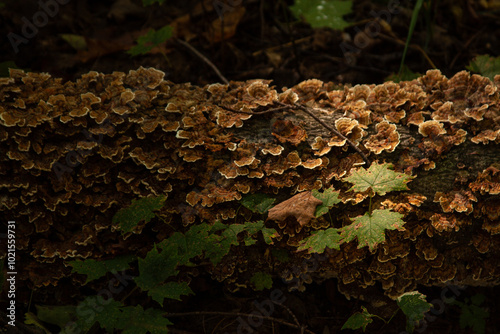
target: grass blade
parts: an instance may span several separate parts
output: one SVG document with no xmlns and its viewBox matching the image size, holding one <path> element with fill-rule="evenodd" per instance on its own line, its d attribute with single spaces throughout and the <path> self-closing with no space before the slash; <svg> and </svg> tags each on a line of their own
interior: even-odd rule
<svg viewBox="0 0 500 334">
<path fill-rule="evenodd" d="M 398 75 L 400 76 L 402 72 L 405 59 L 406 55 L 414 29 L 415 28 L 419 13 L 421 8 L 424 1 L 425 0 L 417 0 L 413 12 L 408 34 L 405 45 L 399 71 L 398 70 Z"/>
</svg>

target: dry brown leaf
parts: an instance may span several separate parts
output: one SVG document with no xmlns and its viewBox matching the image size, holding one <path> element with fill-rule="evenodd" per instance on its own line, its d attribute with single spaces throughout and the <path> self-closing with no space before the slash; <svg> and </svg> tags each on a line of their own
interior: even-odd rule
<svg viewBox="0 0 500 334">
<path fill-rule="evenodd" d="M 295 217 L 299 224 L 302 226 L 306 225 L 310 220 L 314 218 L 314 214 L 317 206 L 323 203 L 322 201 L 314 197 L 310 191 L 304 191 L 277 205 L 269 210 L 268 219 L 279 221 L 283 221 L 287 218 L 292 216 Z"/>
<path fill-rule="evenodd" d="M 229 6 L 229 8 L 226 13 L 214 20 L 209 28 L 209 31 L 205 32 L 205 37 L 212 43 L 216 43 L 230 38 L 235 35 L 238 26 L 246 11 L 245 7 L 242 6 L 238 7 L 233 7 Z"/>
<path fill-rule="evenodd" d="M 134 45 L 137 38 L 143 34 L 147 33 L 147 29 L 143 29 L 129 33 L 126 33 L 112 40 L 106 39 L 100 39 L 86 38 L 87 50 L 79 51 L 76 57 L 78 60 L 84 63 L 91 61 L 97 58 L 105 56 L 116 52 L 120 52 L 128 50 Z"/>
</svg>

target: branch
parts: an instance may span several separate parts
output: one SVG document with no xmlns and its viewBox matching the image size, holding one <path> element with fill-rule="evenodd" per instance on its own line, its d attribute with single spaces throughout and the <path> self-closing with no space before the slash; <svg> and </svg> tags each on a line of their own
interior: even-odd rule
<svg viewBox="0 0 500 334">
<path fill-rule="evenodd" d="M 207 58 L 192 46 L 188 43 L 182 40 L 177 38 L 177 42 L 178 42 L 186 47 L 194 53 L 200 58 L 214 70 L 214 71 L 225 84 L 229 85 L 229 81 L 225 78 L 215 65 Z"/>
<path fill-rule="evenodd" d="M 367 156 L 356 145 L 336 129 L 328 125 L 315 115 L 312 111 L 314 109 L 295 103 L 294 104 L 295 109 L 299 109 L 305 112 L 309 115 L 329 131 L 345 140 L 354 150 L 359 153 L 365 162 L 367 166 L 365 167 L 370 167 L 371 163 Z M 285 105 L 285 104 L 277 101 L 278 104 Z"/>
</svg>

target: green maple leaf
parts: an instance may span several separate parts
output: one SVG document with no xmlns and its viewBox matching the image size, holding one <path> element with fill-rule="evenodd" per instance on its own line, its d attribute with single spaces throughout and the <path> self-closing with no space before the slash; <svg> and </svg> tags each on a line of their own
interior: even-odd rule
<svg viewBox="0 0 500 334">
<path fill-rule="evenodd" d="M 139 258 L 138 262 L 140 274 L 134 279 L 138 287 L 145 291 L 149 290 L 162 283 L 169 277 L 177 275 L 179 272 L 176 268 L 179 263 L 179 258 L 176 245 L 171 244 L 160 252 L 159 252 L 156 244 L 151 251 L 149 251 L 144 259 Z"/>
<path fill-rule="evenodd" d="M 267 273 L 261 272 L 257 272 L 253 274 L 254 275 L 250 278 L 250 282 L 255 285 L 255 290 L 258 291 L 271 288 L 273 283 L 271 275 Z"/>
<path fill-rule="evenodd" d="M 315 213 L 315 217 L 319 217 L 327 213 L 332 206 L 341 202 L 342 201 L 338 198 L 339 192 L 334 190 L 333 187 L 324 190 L 323 194 L 317 190 L 312 190 L 312 195 L 316 198 L 322 201 L 323 203 L 317 206 Z"/>
<path fill-rule="evenodd" d="M 404 221 L 400 220 L 403 216 L 402 214 L 385 209 L 382 210 L 378 209 L 373 211 L 371 215 L 369 213 L 365 213 L 365 215 L 354 218 L 354 222 L 347 226 L 342 227 L 340 236 L 343 241 L 347 242 L 351 241 L 356 237 L 358 241 L 358 248 L 368 246 L 371 252 L 377 245 L 385 240 L 385 229 L 395 230 L 393 229 L 403 230 Z"/>
<path fill-rule="evenodd" d="M 458 305 L 461 309 L 460 319 L 459 323 L 461 328 L 464 329 L 468 327 L 472 328 L 473 332 L 479 334 L 485 333 L 486 324 L 486 320 L 490 314 L 486 309 L 480 306 L 484 302 L 486 298 L 483 294 L 476 294 L 470 298 L 466 298 L 465 303 L 454 300 L 452 304 Z"/>
<path fill-rule="evenodd" d="M 188 286 L 187 282 L 166 282 L 166 283 L 158 285 L 148 290 L 148 295 L 150 296 L 162 306 L 165 298 L 180 300 L 180 295 L 185 295 L 194 294 L 192 290 Z"/>
<path fill-rule="evenodd" d="M 421 293 L 417 291 L 413 291 L 402 294 L 397 300 L 398 305 L 406 316 L 407 320 L 406 330 L 411 334 L 419 321 L 424 319 L 425 313 L 429 311 L 432 305 L 425 300 L 426 296 Z"/>
<path fill-rule="evenodd" d="M 303 239 L 298 249 L 299 251 L 304 250 L 308 250 L 308 253 L 323 253 L 325 248 L 328 247 L 332 249 L 340 249 L 341 238 L 336 228 L 329 228 L 325 230 L 321 230 L 313 232 L 309 237 Z"/>
<path fill-rule="evenodd" d="M 217 222 L 212 227 L 212 231 L 223 230 L 220 236 L 212 234 L 207 237 L 206 242 L 206 249 L 205 253 L 207 258 L 208 258 L 215 264 L 221 261 L 222 258 L 230 252 L 231 245 L 239 245 L 238 236 L 241 232 L 246 232 L 243 241 L 247 246 L 254 244 L 256 241 L 251 236 L 261 231 L 263 235 L 265 242 L 269 244 L 273 243 L 272 238 L 277 236 L 276 230 L 272 228 L 266 228 L 263 221 L 260 220 L 255 222 L 246 222 L 243 224 L 235 224 L 227 225 Z"/>
<path fill-rule="evenodd" d="M 272 256 L 280 262 L 285 263 L 291 262 L 290 261 L 290 256 L 288 250 L 284 249 L 272 248 L 271 251 Z"/>
<path fill-rule="evenodd" d="M 334 29 L 341 30 L 350 25 L 343 18 L 343 16 L 352 12 L 352 1 L 332 0 L 327 1 L 321 0 L 296 0 L 294 5 L 289 8 L 297 17 L 303 16 L 308 23 L 314 28 L 327 27 Z"/>
<path fill-rule="evenodd" d="M 44 333 L 45 331 L 45 334 L 51 334 L 51 333 L 44 325 L 40 320 L 42 320 L 41 319 L 31 312 L 24 313 L 25 319 L 24 323 L 28 325 L 33 325 L 39 328 L 39 332 L 43 330 Z M 66 323 L 62 324 L 65 325 Z"/>
<path fill-rule="evenodd" d="M 189 266 L 193 264 L 190 261 L 191 258 L 202 255 L 205 250 L 211 248 L 221 240 L 221 236 L 214 233 L 220 230 L 225 230 L 228 226 L 218 222 L 213 225 L 203 223 L 193 226 L 184 234 L 176 231 L 171 237 L 163 241 L 159 245 L 160 247 L 169 246 L 177 248 L 176 257 L 179 262 L 179 265 L 185 265 Z"/>
<path fill-rule="evenodd" d="M 341 330 L 346 329 L 352 329 L 354 330 L 362 328 L 364 332 L 366 330 L 366 326 L 372 322 L 372 317 L 374 317 L 374 315 L 368 312 L 366 308 L 362 306 L 361 307 L 363 312 L 357 312 L 350 317 L 342 327 Z"/>
<path fill-rule="evenodd" d="M 150 29 L 145 35 L 138 37 L 137 41 L 137 45 L 128 50 L 127 53 L 133 56 L 142 55 L 146 54 L 152 49 L 160 44 L 164 42 L 172 36 L 173 30 L 171 26 L 168 25 L 158 30 Z"/>
<path fill-rule="evenodd" d="M 119 326 L 114 328 L 123 329 L 122 334 L 144 334 L 148 333 L 155 334 L 163 334 L 168 333 L 167 325 L 174 325 L 170 321 L 163 316 L 164 312 L 160 309 L 150 308 L 145 310 L 140 305 L 136 306 L 129 306 L 123 309 L 128 310 L 123 313 L 120 320 L 123 321 Z"/>
<path fill-rule="evenodd" d="M 273 228 L 268 228 L 264 226 L 264 221 L 262 220 L 257 220 L 259 221 L 251 222 L 247 222 L 243 225 L 245 225 L 245 229 L 250 235 L 254 235 L 258 233 L 259 231 L 262 232 L 264 239 L 267 244 L 273 244 L 273 242 L 272 238 L 276 238 L 278 235 L 277 231 Z M 244 242 L 248 245 L 249 243 L 246 238 Z M 273 201 L 274 203 L 274 198 Z"/>
<path fill-rule="evenodd" d="M 269 197 L 265 194 L 251 194 L 244 197 L 239 201 L 245 207 L 253 212 L 257 212 L 263 214 L 267 212 L 272 206 L 276 199 Z"/>
<path fill-rule="evenodd" d="M 392 81 L 396 83 L 398 83 L 402 81 L 410 81 L 419 77 L 423 75 L 422 74 L 418 72 L 413 72 L 408 66 L 404 65 L 403 65 L 399 73 L 393 73 L 384 79 L 384 81 Z"/>
<path fill-rule="evenodd" d="M 215 235 L 211 235 L 214 241 L 207 245 L 205 253 L 206 256 L 214 265 L 220 262 L 224 256 L 228 254 L 232 245 L 236 246 L 239 244 L 238 239 L 238 234 L 243 231 L 244 231 L 245 227 L 243 224 L 233 224 L 231 225 L 223 225 L 226 227 L 221 236 Z"/>
<path fill-rule="evenodd" d="M 273 229 L 263 227 L 265 223 L 261 220 L 256 222 L 246 222 L 242 224 L 233 224 L 227 225 L 218 221 L 211 225 L 205 223 L 201 223 L 191 227 L 186 233 L 175 232 L 172 236 L 153 246 L 152 250 L 147 253 L 145 259 L 138 258 L 139 274 L 135 279 L 137 286 L 148 293 L 158 303 L 163 304 L 164 298 L 178 299 L 183 295 L 192 293 L 186 283 L 165 282 L 168 278 L 179 274 L 178 266 L 192 266 L 191 258 L 203 255 L 214 264 L 219 263 L 225 255 L 229 253 L 232 245 L 239 245 L 241 240 L 247 245 L 255 244 L 255 240 L 251 237 L 262 230 L 266 242 L 272 242 L 271 237 L 278 233 Z M 238 239 L 239 234 L 245 234 L 243 238 Z"/>
<path fill-rule="evenodd" d="M 108 272 L 114 271 L 120 271 L 131 267 L 127 264 L 137 259 L 135 256 L 128 255 L 126 256 L 122 256 L 112 259 L 99 261 L 92 259 L 69 261 L 67 262 L 73 267 L 72 272 L 73 273 L 83 274 L 87 275 L 87 279 L 84 284 L 99 278 L 103 276 Z"/>
<path fill-rule="evenodd" d="M 274 243 L 272 239 L 275 238 L 277 238 L 279 235 L 277 231 L 273 228 L 270 228 L 264 227 L 261 231 L 263 235 L 264 239 L 264 241 L 268 244 L 272 244 Z"/>
<path fill-rule="evenodd" d="M 263 220 L 257 220 L 259 221 L 251 222 L 245 222 L 244 227 L 245 225 L 245 229 L 250 235 L 256 234 L 260 231 L 261 231 L 264 225 L 264 224 Z"/>
<path fill-rule="evenodd" d="M 493 81 L 496 74 L 500 74 L 500 57 L 495 58 L 487 55 L 481 55 L 475 57 L 469 64 L 466 68 L 471 71 L 477 72 Z"/>
<path fill-rule="evenodd" d="M 36 318 L 44 322 L 56 325 L 62 328 L 64 328 L 66 324 L 76 317 L 77 313 L 76 310 L 77 306 L 71 305 L 49 306 L 35 305 L 37 311 Z"/>
<path fill-rule="evenodd" d="M 120 210 L 115 214 L 112 220 L 113 224 L 119 223 L 120 228 L 123 234 L 130 232 L 136 227 L 139 222 L 143 220 L 149 222 L 155 215 L 153 211 L 158 210 L 163 206 L 167 196 L 162 195 L 157 197 L 152 197 L 142 198 L 138 200 L 132 200 L 132 204 L 128 207 Z"/>
<path fill-rule="evenodd" d="M 159 334 L 168 333 L 167 326 L 172 324 L 169 320 L 163 317 L 163 311 L 159 309 L 149 309 L 145 310 L 140 306 L 125 306 L 120 302 L 113 300 L 107 300 L 106 303 L 99 303 L 97 309 L 88 308 L 97 303 L 95 295 L 87 298 L 79 305 L 84 305 L 84 309 L 92 310 L 77 320 L 78 328 L 87 331 L 95 321 L 99 322 L 100 326 L 110 332 L 116 329 L 123 330 L 123 334 L 147 334 L 145 333 Z M 92 324 L 87 320 L 93 319 Z"/>
<path fill-rule="evenodd" d="M 370 188 L 376 193 L 380 195 L 385 195 L 387 192 L 394 191 L 408 190 L 407 184 L 413 177 L 403 173 L 395 172 L 392 169 L 393 165 L 389 163 L 380 164 L 372 163 L 368 170 L 361 168 L 353 172 L 346 180 L 354 184 L 352 188 L 349 189 L 349 191 L 363 192 Z"/>
</svg>

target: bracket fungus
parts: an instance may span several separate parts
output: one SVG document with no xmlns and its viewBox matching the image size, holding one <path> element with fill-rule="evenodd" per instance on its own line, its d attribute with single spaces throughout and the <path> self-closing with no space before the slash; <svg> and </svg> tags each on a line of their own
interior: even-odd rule
<svg viewBox="0 0 500 334">
<path fill-rule="evenodd" d="M 492 285 L 500 283 L 500 216 L 498 150 L 500 142 L 500 82 L 462 71 L 449 79 L 434 69 L 414 81 L 376 85 L 361 85 L 335 90 L 334 85 L 311 79 L 278 93 L 267 79 L 197 87 L 187 83 L 176 84 L 166 80 L 160 70 L 141 68 L 135 71 L 106 74 L 90 72 L 73 82 L 64 82 L 49 75 L 10 70 L 10 78 L 0 79 L 0 207 L 2 215 L 18 222 L 17 249 L 24 262 L 22 279 L 36 287 L 57 286 L 71 291 L 63 277 L 72 276 L 65 264 L 68 259 L 103 258 L 126 254 L 168 237 L 165 220 L 181 230 L 191 224 L 241 221 L 240 215 L 250 219 L 250 210 L 238 208 L 244 195 L 264 194 L 281 200 L 269 213 L 265 225 L 277 227 L 276 246 L 290 250 L 290 263 L 273 262 L 270 266 L 256 250 L 233 245 L 232 251 L 216 266 L 206 269 L 233 289 L 249 285 L 250 268 L 255 268 L 295 280 L 300 288 L 311 281 L 339 277 L 339 290 L 350 297 L 379 282 L 387 295 L 394 298 L 418 284 L 440 285 L 452 279 L 458 284 Z M 405 231 L 387 231 L 385 240 L 373 252 L 349 242 L 321 254 L 319 269 L 306 273 L 293 271 L 294 264 L 300 265 L 310 254 L 294 251 L 299 243 L 313 231 L 331 225 L 342 227 L 352 217 L 364 214 L 368 192 L 359 193 L 349 192 L 343 180 L 355 167 L 365 165 L 370 159 L 391 162 L 397 170 L 416 175 L 409 193 L 375 199 L 374 205 L 392 209 L 403 216 Z M 117 210 L 131 203 L 134 197 L 167 196 L 160 218 L 143 224 L 131 235 L 121 236 L 111 218 Z M 341 202 L 330 209 L 335 220 L 331 222 L 315 217 L 314 210 L 322 201 L 310 196 L 311 190 L 337 188 Z M 345 139 L 321 125 L 319 121 L 338 131 Z M 49 272 L 42 270 L 48 262 L 53 269 Z M 460 263 L 474 263 L 474 268 L 466 268 Z M 303 112 L 306 104 L 314 117 Z"/>
<path fill-rule="evenodd" d="M 385 150 L 388 152 L 393 152 L 400 142 L 400 136 L 396 129 L 396 124 L 391 124 L 386 121 L 383 121 L 375 125 L 377 133 L 369 137 L 364 145 L 372 152 L 378 154 Z"/>
</svg>

